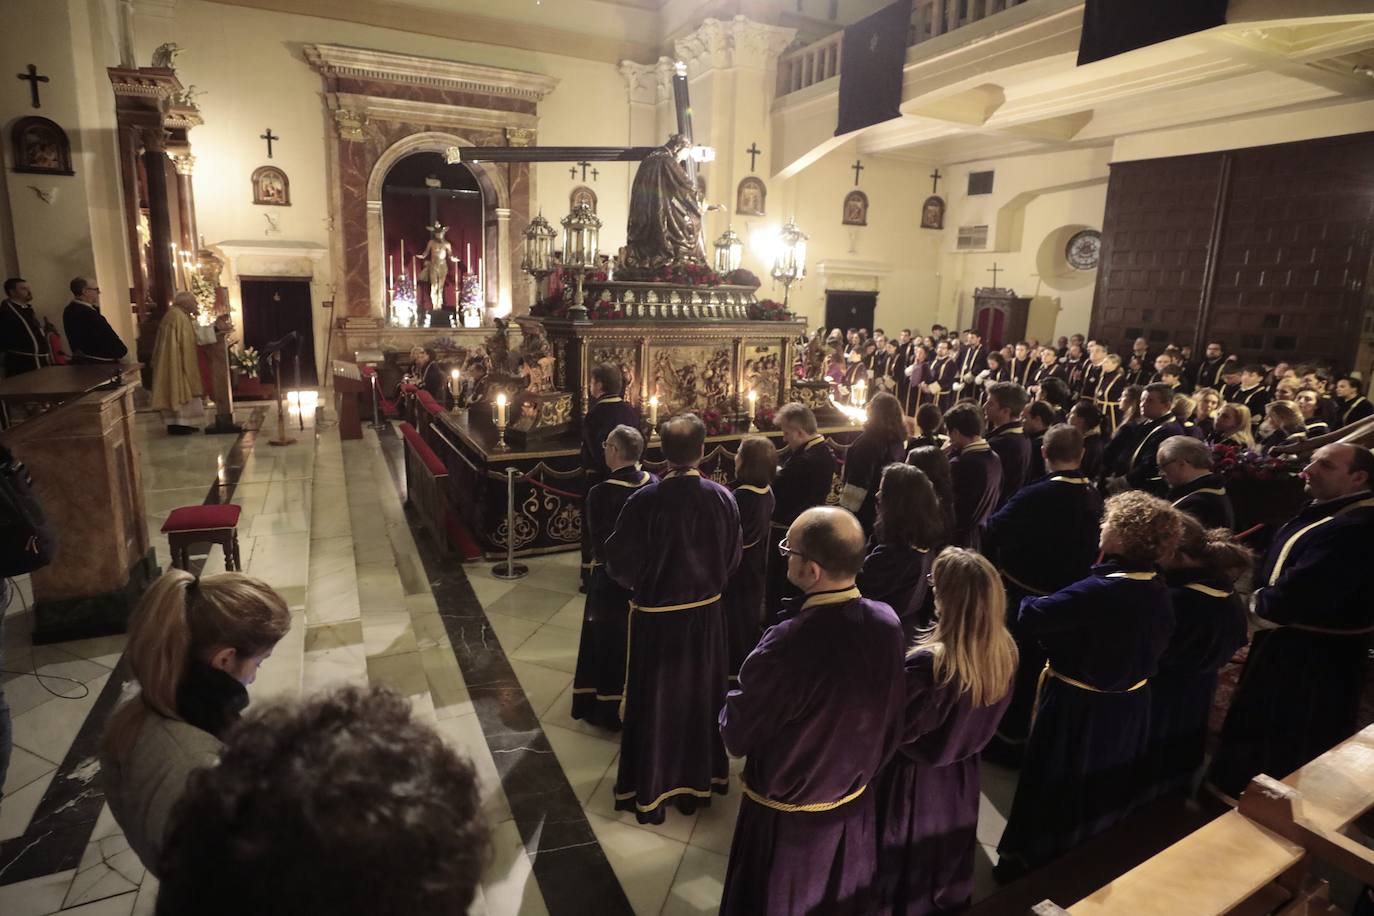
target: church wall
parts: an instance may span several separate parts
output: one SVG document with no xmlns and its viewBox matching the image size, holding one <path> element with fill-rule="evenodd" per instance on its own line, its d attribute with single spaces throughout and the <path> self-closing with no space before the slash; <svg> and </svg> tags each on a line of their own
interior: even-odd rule
<svg viewBox="0 0 1374 916">
<path fill-rule="evenodd" d="M 1230 120 L 1222 128 L 1215 125 L 1192 126 L 1121 137 L 1114 144 L 1112 162 L 1168 157 L 1313 139 L 1368 131 L 1374 122 L 1374 99 L 1294 112 Z"/>
<path fill-rule="evenodd" d="M 174 41 L 183 49 L 176 66 L 182 82 L 206 93 L 197 99 L 206 123 L 190 133 L 197 160 L 194 179 L 200 232 L 211 245 L 231 241 L 331 247 L 326 142 L 334 128 L 324 104 L 322 78 L 306 63 L 301 48 L 306 43 L 325 42 L 537 72 L 558 78 L 561 84 L 539 105 L 539 143 L 549 145 L 618 145 L 631 140 L 623 77 L 610 64 L 489 45 L 478 45 L 329 20 L 188 0 L 182 0 L 166 29 L 139 29 L 140 62 L 149 59 L 156 40 Z M 613 251 L 625 242 L 629 165 L 602 162 L 598 179 L 585 182 L 598 194 L 603 251 Z M 546 163 L 536 166 L 534 207 L 555 225 L 568 212 L 568 194 L 582 180 L 571 181 L 566 163 Z M 252 170 L 268 163 L 282 168 L 290 179 L 291 207 L 253 206 L 250 182 Z M 318 264 L 314 291 L 317 359 L 321 366 L 329 313 L 317 307 L 322 299 L 340 299 L 330 252 Z M 269 161 L 261 135 L 269 126 L 280 138 Z M 231 288 L 231 302 L 238 302 L 238 291 Z M 529 303 L 516 301 L 517 313 Z M 268 214 L 279 224 L 273 232 Z"/>
<path fill-rule="evenodd" d="M 7 79 L 0 90 L 0 121 L 4 128 L 5 191 L 14 233 L 12 254 L 6 255 L 6 273 L 21 273 L 34 287 L 36 312 L 61 329 L 61 313 L 70 298 L 68 283 L 77 274 L 94 278 L 101 287 L 105 315 L 131 348 L 134 337 L 128 299 L 129 275 L 127 257 L 123 251 L 112 92 L 103 66 L 119 62 L 110 20 L 114 6 L 104 0 L 12 0 L 0 6 L 0 55 L 20 69 L 33 62 L 51 81 L 40 85 L 42 108 L 32 109 L 28 82 Z M 16 119 L 31 115 L 46 117 L 62 127 L 71 142 L 74 176 L 15 173 L 9 131 Z M 46 203 L 39 192 L 52 198 Z"/>
</svg>

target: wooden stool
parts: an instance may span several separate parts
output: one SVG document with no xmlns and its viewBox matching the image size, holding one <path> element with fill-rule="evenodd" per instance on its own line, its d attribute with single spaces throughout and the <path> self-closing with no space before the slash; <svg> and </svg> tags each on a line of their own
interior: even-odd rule
<svg viewBox="0 0 1374 916">
<path fill-rule="evenodd" d="M 229 504 L 182 507 L 173 510 L 160 530 L 168 536 L 172 565 L 183 570 L 190 570 L 190 545 L 201 543 L 219 544 L 224 551 L 226 571 L 241 571 L 241 564 L 236 526 L 241 513 L 241 506 Z"/>
</svg>

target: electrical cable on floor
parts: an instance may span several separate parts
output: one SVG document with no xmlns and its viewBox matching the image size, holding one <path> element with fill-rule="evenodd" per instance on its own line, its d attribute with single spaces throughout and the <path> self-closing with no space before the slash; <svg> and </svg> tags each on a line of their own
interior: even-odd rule
<svg viewBox="0 0 1374 916">
<path fill-rule="evenodd" d="M 73 700 L 84 699 L 90 695 L 90 688 L 84 683 L 76 679 L 60 675 L 40 674 L 37 670 L 31 634 L 28 648 L 29 656 L 29 671 L 0 668 L 0 674 L 15 675 L 32 675 L 44 689 L 54 697 Z M 6 578 L 8 593 L 3 608 L 0 608 L 0 617 L 6 613 L 16 594 L 20 594 L 23 601 L 25 614 L 31 613 L 31 609 L 12 578 Z M 83 692 L 73 695 L 59 693 L 45 684 L 45 679 L 66 681 L 77 686 Z M 4 650 L 0 645 L 0 653 Z M 79 658 L 73 655 L 74 660 Z"/>
</svg>

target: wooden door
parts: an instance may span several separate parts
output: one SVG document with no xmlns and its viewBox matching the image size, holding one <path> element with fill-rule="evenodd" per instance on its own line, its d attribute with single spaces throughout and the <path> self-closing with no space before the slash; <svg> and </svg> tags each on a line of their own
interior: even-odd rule
<svg viewBox="0 0 1374 916">
<path fill-rule="evenodd" d="M 851 329 L 867 328 L 872 333 L 877 294 L 876 292 L 841 291 L 826 291 L 826 301 L 825 325 L 827 329 L 840 328 L 844 333 Z"/>
<path fill-rule="evenodd" d="M 300 381 L 303 386 L 318 385 L 313 334 L 313 319 L 309 280 L 288 278 L 244 278 L 240 280 L 243 306 L 243 345 L 256 348 L 261 354 L 269 342 L 275 341 L 294 330 L 299 333 Z M 289 346 L 283 353 L 282 364 L 285 385 L 295 386 L 293 351 Z M 263 359 L 259 377 L 266 383 L 274 382 L 268 361 Z"/>
</svg>

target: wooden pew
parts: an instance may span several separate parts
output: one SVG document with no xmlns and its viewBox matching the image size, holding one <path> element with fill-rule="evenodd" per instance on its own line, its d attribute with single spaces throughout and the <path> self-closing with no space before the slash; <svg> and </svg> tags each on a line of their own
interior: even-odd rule
<svg viewBox="0 0 1374 916">
<path fill-rule="evenodd" d="M 443 463 L 409 422 L 402 421 L 398 426 L 405 442 L 406 500 L 415 511 L 423 525 L 429 532 L 440 551 L 447 554 L 451 548 L 448 532 L 448 492 L 449 473 Z"/>
<path fill-rule="evenodd" d="M 1324 882 L 1314 879 L 1307 868 L 1315 857 L 1367 881 L 1374 872 L 1374 853 L 1338 834 L 1374 808 L 1374 726 L 1370 726 L 1281 781 L 1257 779 L 1243 796 L 1240 809 L 1228 812 L 1065 910 L 1047 900 L 1032 910 L 1037 916 L 1219 916 L 1245 916 L 1275 913 L 1325 913 Z"/>
</svg>

